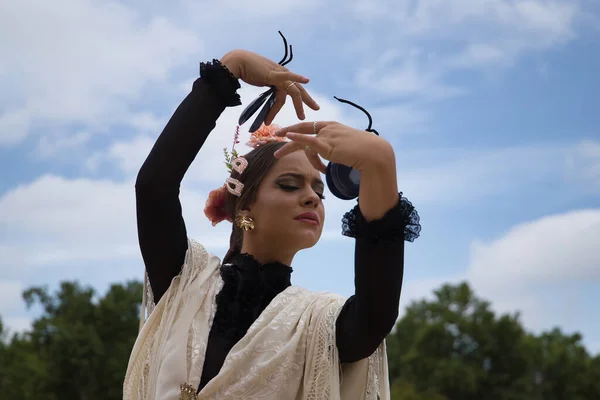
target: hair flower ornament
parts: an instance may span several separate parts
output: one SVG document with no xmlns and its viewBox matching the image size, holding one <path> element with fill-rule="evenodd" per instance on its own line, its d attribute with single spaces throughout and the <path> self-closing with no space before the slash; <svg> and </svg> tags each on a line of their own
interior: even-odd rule
<svg viewBox="0 0 600 400">
<path fill-rule="evenodd" d="M 279 125 L 273 124 L 267 126 L 262 123 L 261 127 L 252 133 L 246 145 L 250 147 L 255 148 L 274 142 L 285 142 L 289 140 L 284 137 L 275 136 L 274 132 L 281 128 Z"/>
<path fill-rule="evenodd" d="M 225 185 L 224 185 L 219 188 L 211 191 L 208 196 L 204 210 L 206 216 L 212 224 L 212 226 L 216 226 L 219 223 L 225 220 L 232 222 L 227 213 L 226 208 L 226 201 L 227 189 Z"/>
<path fill-rule="evenodd" d="M 214 190 L 209 193 L 204 210 L 205 215 L 214 226 L 225 220 L 232 222 L 232 220 L 228 214 L 226 209 L 227 193 L 228 191 L 235 196 L 239 197 L 241 195 L 244 185 L 239 179 L 248 165 L 248 161 L 244 157 L 239 155 L 235 147 L 239 142 L 239 125 L 235 133 L 233 143 L 231 150 L 223 149 L 226 167 L 230 175 L 235 171 L 239 176 L 237 179 L 230 176 L 226 178 L 225 184 L 219 188 Z M 269 143 L 278 142 L 287 142 L 288 138 L 275 136 L 274 132 L 281 127 L 273 124 L 269 126 L 262 124 L 259 129 L 252 133 L 246 145 L 254 149 Z"/>
</svg>

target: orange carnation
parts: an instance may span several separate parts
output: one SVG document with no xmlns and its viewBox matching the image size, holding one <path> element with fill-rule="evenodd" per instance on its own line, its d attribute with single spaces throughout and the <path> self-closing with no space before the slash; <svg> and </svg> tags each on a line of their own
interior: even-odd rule
<svg viewBox="0 0 600 400">
<path fill-rule="evenodd" d="M 286 142 L 288 138 L 275 136 L 274 133 L 276 130 L 280 129 L 280 126 L 273 124 L 267 126 L 263 123 L 260 128 L 251 134 L 250 138 L 246 145 L 253 148 L 256 148 L 263 145 L 274 142 Z"/>
<path fill-rule="evenodd" d="M 224 220 L 231 221 L 226 211 L 226 203 L 227 189 L 224 185 L 218 189 L 214 190 L 210 192 L 204 209 L 204 212 L 206 216 L 211 222 L 213 226 L 215 226 Z"/>
</svg>

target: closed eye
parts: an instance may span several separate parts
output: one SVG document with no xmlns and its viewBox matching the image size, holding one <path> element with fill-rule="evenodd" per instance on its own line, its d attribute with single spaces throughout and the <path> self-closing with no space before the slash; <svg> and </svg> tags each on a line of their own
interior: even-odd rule
<svg viewBox="0 0 600 400">
<path fill-rule="evenodd" d="M 278 184 L 279 188 L 287 192 L 292 192 L 296 190 L 299 190 L 299 187 L 288 185 L 282 184 Z M 325 198 L 324 194 L 317 191 L 315 191 L 320 199 L 322 200 L 326 199 Z"/>
<path fill-rule="evenodd" d="M 290 192 L 300 189 L 298 187 L 289 185 L 279 184 L 278 185 L 282 190 Z"/>
</svg>

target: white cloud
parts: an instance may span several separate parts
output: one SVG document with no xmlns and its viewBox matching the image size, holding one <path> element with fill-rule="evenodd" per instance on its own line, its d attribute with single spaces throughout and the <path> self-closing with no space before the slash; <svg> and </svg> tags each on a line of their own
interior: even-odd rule
<svg viewBox="0 0 600 400">
<path fill-rule="evenodd" d="M 583 285 L 597 286 L 600 282 L 600 253 L 597 248 L 600 235 L 600 209 L 590 209 L 549 216 L 515 226 L 502 236 L 489 242 L 477 241 L 473 243 L 471 261 L 467 276 L 481 295 L 489 299 L 498 311 L 521 311 L 525 322 L 529 328 L 537 331 L 549 329 L 556 326 L 581 329 L 586 342 L 595 342 L 600 334 L 598 326 L 589 319 L 589 313 L 594 311 L 593 300 L 585 301 L 581 293 Z"/>
<path fill-rule="evenodd" d="M 559 215 L 553 215 L 514 227 L 502 237 L 488 243 L 477 241 L 473 244 L 469 275 L 473 280 L 492 287 L 503 285 L 516 287 L 529 285 L 533 283 L 580 282 L 600 280 L 600 251 L 598 251 L 598 239 L 600 235 L 600 210 L 589 209 L 571 212 Z"/>
<path fill-rule="evenodd" d="M 23 288 L 20 282 L 14 281 L 4 281 L 0 280 L 0 315 L 2 315 L 6 312 L 10 311 L 20 303 L 21 297 L 21 293 Z"/>
<path fill-rule="evenodd" d="M 494 35 L 501 39 L 503 35 L 510 35 L 524 42 L 532 37 L 542 40 L 527 46 L 546 46 L 569 39 L 573 33 L 573 21 L 579 15 L 578 3 L 563 1 L 523 0 L 514 1 L 500 0 L 486 0 L 482 1 L 462 0 L 441 0 L 412 2 L 406 1 L 400 3 L 389 0 L 381 0 L 377 2 L 370 2 L 369 8 L 378 10 L 369 14 L 378 16 L 373 22 L 379 23 L 381 19 L 396 23 L 395 28 L 407 35 L 418 36 L 456 38 L 466 38 L 470 32 L 477 31 L 477 37 Z M 360 17 L 365 8 L 359 7 L 356 11 Z M 353 4 L 366 4 L 359 0 Z"/>
<path fill-rule="evenodd" d="M 25 0 L 26 1 L 2 3 L 0 15 L 0 46 L 9 57 L 4 57 L 0 63 L 0 86 L 4 89 L 0 98 L 0 146 L 17 142 L 38 126 L 44 126 L 82 124 L 90 130 L 101 131 L 116 123 L 126 121 L 130 114 L 128 105 L 131 101 L 140 97 L 142 89 L 150 82 L 160 83 L 167 81 L 172 70 L 202 47 L 196 36 L 182 30 L 165 18 L 157 17 L 144 21 L 138 12 L 118 2 L 60 0 L 51 4 L 43 1 Z"/>
<path fill-rule="evenodd" d="M 567 166 L 566 177 L 580 183 L 583 188 L 587 188 L 588 191 L 593 191 L 597 192 L 600 188 L 600 142 L 590 140 L 586 140 L 578 144 L 567 157 L 566 164 Z"/>
<path fill-rule="evenodd" d="M 534 185 L 539 196 L 547 195 L 542 188 L 544 184 L 551 184 L 554 189 L 559 185 L 564 185 L 565 190 L 572 188 L 598 192 L 600 158 L 598 150 L 600 143 L 593 141 L 584 141 L 573 144 L 555 144 L 519 146 L 486 150 L 443 149 L 422 151 L 412 151 L 398 158 L 400 187 L 418 204 L 430 203 L 439 204 L 461 204 L 465 202 L 502 194 L 506 198 L 512 196 L 525 196 Z M 555 196 L 569 196 L 568 192 L 558 192 Z"/>
<path fill-rule="evenodd" d="M 443 71 L 438 68 L 424 67 L 428 55 L 418 48 L 403 53 L 397 52 L 384 54 L 381 58 L 360 69 L 356 75 L 356 81 L 359 86 L 377 91 L 383 94 L 398 97 L 415 97 L 430 99 L 441 99 L 465 93 L 463 89 L 441 83 Z"/>
<path fill-rule="evenodd" d="M 463 94 L 465 88 L 452 86 L 447 82 L 454 70 L 477 69 L 510 65 L 518 57 L 523 54 L 547 49 L 563 44 L 575 37 L 575 26 L 584 16 L 577 2 L 532 0 L 509 1 L 505 0 L 487 0 L 483 1 L 459 0 L 420 1 L 416 2 L 383 0 L 369 2 L 358 0 L 351 3 L 350 9 L 358 19 L 374 28 L 366 33 L 369 37 L 358 50 L 368 60 L 357 73 L 356 79 L 365 90 L 375 90 L 384 95 L 397 96 L 414 96 L 427 99 L 436 99 Z M 385 54 L 381 57 L 381 45 L 394 49 L 396 57 L 391 59 Z M 376 49 L 371 44 L 375 42 L 380 44 Z"/>
<path fill-rule="evenodd" d="M 416 2 L 379 1 L 373 2 L 356 1 L 340 11 L 338 2 L 323 3 L 262 0 L 250 6 L 239 0 L 210 5 L 187 1 L 176 1 L 168 8 L 156 2 L 140 3 L 61 0 L 50 5 L 38 0 L 4 3 L 0 15 L 0 45 L 9 56 L 0 61 L 0 146 L 18 143 L 37 129 L 59 127 L 57 135 L 74 125 L 90 133 L 107 132 L 114 126 L 129 125 L 142 133 L 160 124 L 157 118 L 146 111 L 134 110 L 150 92 L 160 97 L 172 90 L 173 72 L 179 67 L 197 62 L 197 57 L 210 47 L 210 55 L 217 56 L 229 49 L 222 48 L 238 36 L 219 30 L 218 40 L 204 41 L 205 33 L 224 26 L 238 26 L 244 33 L 243 43 L 264 43 L 264 36 L 274 28 L 263 24 L 265 17 L 288 21 L 287 32 L 298 49 L 313 47 L 313 36 L 331 35 L 332 29 L 346 38 L 339 46 L 327 49 L 328 61 L 345 63 L 347 45 L 366 62 L 357 71 L 357 83 L 366 90 L 381 90 L 385 94 L 442 98 L 464 93 L 464 89 L 443 81 L 450 69 L 500 64 L 499 59 L 511 59 L 527 51 L 549 48 L 572 38 L 574 24 L 580 14 L 577 3 L 534 0 L 509 1 L 503 0 L 470 1 L 464 0 Z M 444 51 L 424 50 L 422 39 L 451 41 Z M 315 24 L 315 19 L 335 9 L 340 22 L 329 24 Z M 373 61 L 384 52 L 383 65 Z M 227 10 L 229 6 L 236 10 L 233 14 Z M 307 23 L 311 28 L 309 35 L 306 30 Z"/>
<path fill-rule="evenodd" d="M 16 109 L 12 108 L 13 109 L 8 108 L 0 116 L 0 146 L 11 145 L 20 141 L 26 136 L 31 124 L 31 116 L 29 110 L 21 108 Z"/>
<path fill-rule="evenodd" d="M 597 286 L 600 282 L 600 253 L 597 248 L 600 235 L 600 209 L 573 211 L 549 216 L 516 225 L 498 237 L 487 241 L 475 240 L 472 244 L 469 265 L 465 272 L 460 274 L 406 282 L 402 302 L 406 307 L 413 300 L 431 296 L 432 291 L 445 283 L 457 283 L 466 279 L 479 297 L 490 301 L 493 308 L 499 313 L 513 313 L 519 310 L 526 328 L 537 332 L 559 326 L 569 331 L 574 329 L 582 332 L 586 343 L 592 351 L 600 351 L 597 340 L 600 335 L 600 329 L 589 314 L 595 312 L 594 299 L 586 299 L 581 285 Z"/>
<path fill-rule="evenodd" d="M 61 156 L 67 154 L 73 150 L 77 150 L 89 142 L 91 137 L 90 133 L 83 131 L 85 132 L 79 132 L 72 135 L 62 135 L 58 137 L 51 137 L 51 135 L 45 135 L 40 137 L 37 147 L 36 152 L 39 157 L 45 159 L 57 156 Z"/>
</svg>

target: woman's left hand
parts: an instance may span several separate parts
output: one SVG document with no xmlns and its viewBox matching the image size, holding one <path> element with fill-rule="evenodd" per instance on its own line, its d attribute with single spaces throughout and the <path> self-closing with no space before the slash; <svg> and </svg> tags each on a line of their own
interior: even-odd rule
<svg viewBox="0 0 600 400">
<path fill-rule="evenodd" d="M 306 151 L 308 158 L 315 168 L 325 174 L 326 167 L 318 156 L 329 161 L 348 166 L 360 171 L 369 165 L 375 164 L 380 165 L 388 161 L 395 165 L 393 149 L 386 140 L 366 131 L 355 129 L 337 122 L 303 122 L 280 129 L 275 134 L 280 137 L 287 136 L 291 141 L 275 152 L 274 157 L 279 158 L 300 150 Z"/>
</svg>

